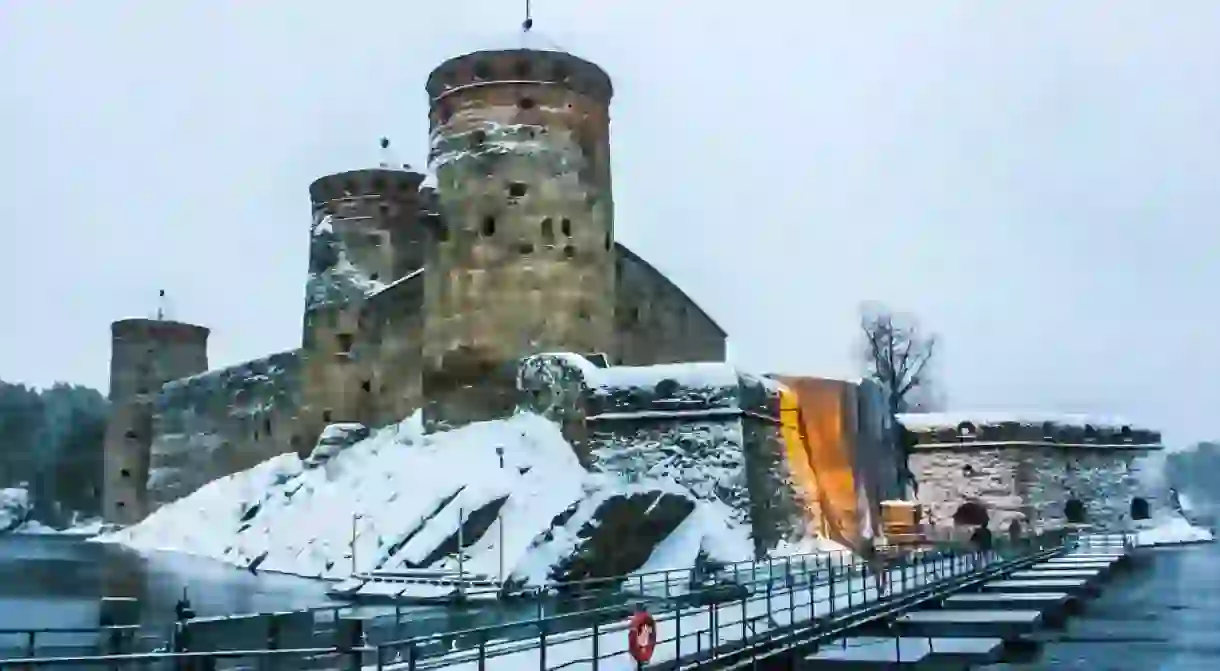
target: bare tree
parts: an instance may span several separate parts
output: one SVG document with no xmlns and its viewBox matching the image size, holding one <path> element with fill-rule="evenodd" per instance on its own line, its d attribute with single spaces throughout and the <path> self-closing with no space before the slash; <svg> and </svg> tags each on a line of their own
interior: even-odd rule
<svg viewBox="0 0 1220 671">
<path fill-rule="evenodd" d="M 925 333 L 913 317 L 897 315 L 883 306 L 866 304 L 861 313 L 861 326 L 864 338 L 864 362 L 867 375 L 881 385 L 886 394 L 891 412 L 928 411 L 939 405 L 939 399 L 932 386 L 930 364 L 936 351 L 937 339 L 935 334 Z"/>
</svg>

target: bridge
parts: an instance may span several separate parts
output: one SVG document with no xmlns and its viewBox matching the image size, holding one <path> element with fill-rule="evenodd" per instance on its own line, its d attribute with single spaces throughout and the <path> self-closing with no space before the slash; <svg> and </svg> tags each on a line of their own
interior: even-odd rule
<svg viewBox="0 0 1220 671">
<path fill-rule="evenodd" d="M 524 605 L 538 608 L 531 616 L 486 626 L 415 633 L 409 610 L 399 606 L 377 613 L 361 607 L 331 607 L 286 613 L 191 620 L 172 634 L 157 635 L 125 622 L 78 633 L 76 644 L 46 642 L 69 632 L 0 630 L 0 648 L 19 640 L 16 655 L 0 650 L 0 669 L 67 668 L 221 669 L 482 670 L 634 669 L 638 666 L 662 669 L 768 667 L 799 668 L 901 668 L 934 660 L 938 669 L 988 661 L 1039 628 L 1062 618 L 1070 604 L 1086 596 L 1113 566 L 1125 562 L 1130 546 L 1125 536 L 1070 536 L 1040 535 L 984 551 L 961 547 L 935 547 L 903 552 L 878 575 L 849 552 L 802 555 L 728 565 L 703 577 L 686 570 L 645 573 L 608 580 L 558 584 Z M 629 619 L 644 610 L 655 624 L 650 658 L 639 666 L 627 644 Z"/>
</svg>

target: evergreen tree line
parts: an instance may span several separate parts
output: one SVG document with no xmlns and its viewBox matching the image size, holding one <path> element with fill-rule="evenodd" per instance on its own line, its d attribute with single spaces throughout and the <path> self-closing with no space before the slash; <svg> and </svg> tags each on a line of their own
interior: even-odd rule
<svg viewBox="0 0 1220 671">
<path fill-rule="evenodd" d="M 99 514 L 103 467 L 103 445 L 109 404 L 102 394 L 89 387 L 59 383 L 42 390 L 0 380 L 0 487 L 24 487 L 29 490 L 34 510 L 34 518 L 47 524 L 60 525 L 70 522 L 73 516 L 94 516 Z"/>
</svg>

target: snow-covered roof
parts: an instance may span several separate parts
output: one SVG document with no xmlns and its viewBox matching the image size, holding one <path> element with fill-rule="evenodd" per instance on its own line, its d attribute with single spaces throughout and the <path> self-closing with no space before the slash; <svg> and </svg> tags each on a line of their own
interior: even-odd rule
<svg viewBox="0 0 1220 671">
<path fill-rule="evenodd" d="M 1084 427 L 1091 426 L 1096 429 L 1121 430 L 1124 426 L 1133 429 L 1144 429 L 1123 418 L 1115 416 L 1044 412 L 964 411 L 933 413 L 906 413 L 897 415 L 898 421 L 910 431 L 920 432 L 944 429 L 955 429 L 963 423 L 969 423 L 975 426 L 996 426 L 1004 424 L 1016 424 L 1028 426 L 1041 426 L 1048 423 L 1064 426 Z"/>
</svg>

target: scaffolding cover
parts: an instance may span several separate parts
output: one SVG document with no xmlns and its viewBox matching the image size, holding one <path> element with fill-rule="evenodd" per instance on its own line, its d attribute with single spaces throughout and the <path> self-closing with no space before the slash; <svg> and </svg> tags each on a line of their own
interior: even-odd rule
<svg viewBox="0 0 1220 671">
<path fill-rule="evenodd" d="M 900 455 L 893 440 L 893 424 L 881 389 L 871 382 L 855 383 L 839 380 L 808 377 L 779 376 L 785 388 L 781 394 L 781 411 L 784 437 L 791 471 L 805 498 L 812 532 L 858 550 L 862 540 L 880 535 L 881 501 L 901 494 L 898 485 Z"/>
</svg>

